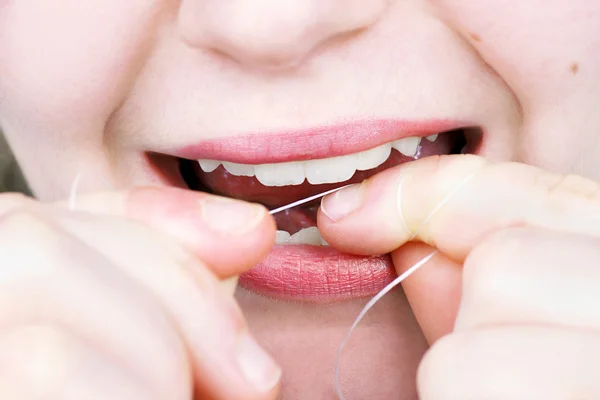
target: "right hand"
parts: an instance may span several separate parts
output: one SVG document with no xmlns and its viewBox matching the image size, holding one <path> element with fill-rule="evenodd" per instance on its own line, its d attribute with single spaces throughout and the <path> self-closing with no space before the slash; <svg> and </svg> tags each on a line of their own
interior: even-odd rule
<svg viewBox="0 0 600 400">
<path fill-rule="evenodd" d="M 17 194 L 0 194 L 0 399 L 188 400 L 193 398 L 238 399 L 273 399 L 276 395 L 279 369 L 248 333 L 244 318 L 231 295 L 218 282 L 249 269 L 267 254 L 274 241 L 275 225 L 263 207 L 204 194 L 169 188 L 139 188 L 124 192 L 112 192 L 82 195 L 77 198 L 76 211 L 63 204 L 44 204 Z"/>
</svg>

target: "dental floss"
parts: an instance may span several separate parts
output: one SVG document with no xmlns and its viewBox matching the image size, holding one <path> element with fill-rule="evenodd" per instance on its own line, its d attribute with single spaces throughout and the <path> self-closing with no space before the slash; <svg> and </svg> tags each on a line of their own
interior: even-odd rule
<svg viewBox="0 0 600 400">
<path fill-rule="evenodd" d="M 69 192 L 68 203 L 68 210 L 74 211 L 76 207 L 76 201 L 81 181 L 84 175 L 83 171 L 79 171 L 74 178 L 71 184 Z M 108 188 L 112 187 L 106 180 L 101 178 L 102 182 Z"/>
<path fill-rule="evenodd" d="M 472 179 L 476 175 L 475 171 L 462 180 L 447 196 L 443 199 L 437 205 L 422 222 L 417 229 L 412 235 L 409 240 L 413 240 L 417 236 L 420 231 L 431 219 L 450 199 Z M 401 203 L 402 195 L 402 190 L 404 179 L 402 179 L 399 185 L 398 190 L 398 209 L 399 215 L 403 216 Z M 411 232 L 406 223 L 405 219 L 402 218 L 403 225 L 409 233 Z"/>
<path fill-rule="evenodd" d="M 341 355 L 346 343 L 351 336 L 354 330 L 362 320 L 369 310 L 389 292 L 407 278 L 433 258 L 439 251 L 436 250 L 415 264 L 391 282 L 371 299 L 363 308 L 351 326 L 349 330 L 339 346 L 336 359 L 335 368 L 335 387 L 339 400 L 345 400 L 341 388 L 339 379 Z"/>
<path fill-rule="evenodd" d="M 329 190 L 325 192 L 308 197 L 280 207 L 269 211 L 270 216 L 286 210 L 312 201 L 321 198 L 325 196 L 336 192 L 351 185 L 346 185 L 341 187 Z"/>
<path fill-rule="evenodd" d="M 346 344 L 354 330 L 373 306 L 394 288 L 400 284 L 407 278 L 433 258 L 439 252 L 436 250 L 415 264 L 391 282 L 371 299 L 363 308 L 351 326 L 348 332 L 342 341 L 338 349 L 335 366 L 335 387 L 339 400 L 345 400 L 339 382 L 340 364 L 342 352 Z M 425 224 L 459 191 L 475 174 L 475 172 L 467 177 L 437 205 L 412 235 L 410 240 L 414 239 Z M 346 185 L 331 190 L 302 199 L 269 211 L 270 216 L 281 212 L 329 195 L 347 187 L 351 185 Z M 76 206 L 76 200 L 77 192 L 83 173 L 79 172 L 76 176 L 71 185 L 68 206 L 70 210 L 74 210 Z M 403 181 L 401 181 L 398 188 L 399 200 L 398 208 L 401 216 L 401 194 Z M 233 277 L 226 286 L 232 286 L 234 291 L 236 286 L 238 277 Z M 410 231 L 403 217 L 402 220 L 405 228 Z"/>
<path fill-rule="evenodd" d="M 336 360 L 335 375 L 335 386 L 337 394 L 340 400 L 345 400 L 339 382 L 340 364 L 342 352 L 346 344 L 354 330 L 362 320 L 369 310 L 390 291 L 411 275 L 422 266 L 432 259 L 439 251 L 436 250 L 415 264 L 391 282 L 371 299 L 363 308 L 351 326 L 348 332 L 342 341 L 338 349 Z M 273 215 L 323 197 L 350 186 L 346 185 L 341 187 L 318 194 L 309 197 L 280 207 L 270 211 L 269 214 Z M 423 225 L 425 225 L 429 220 L 466 182 L 466 179 L 436 207 L 413 234 L 410 240 L 415 238 Z M 399 186 L 399 194 L 401 193 L 402 181 Z M 403 218 L 402 219 L 405 227 L 410 232 Z M 399 211 L 402 207 L 399 203 Z"/>
<path fill-rule="evenodd" d="M 304 204 L 333 193 L 338 191 L 350 185 L 346 185 L 341 187 L 329 190 L 325 192 L 311 196 L 307 198 L 296 201 L 269 211 L 270 216 L 281 212 L 298 206 Z M 239 279 L 238 275 L 229 278 L 221 281 L 221 286 L 224 288 L 225 292 L 233 296 L 235 293 Z"/>
<path fill-rule="evenodd" d="M 346 344 L 354 330 L 372 307 L 394 288 L 432 259 L 439 252 L 436 250 L 415 264 L 391 282 L 371 299 L 363 308 L 351 326 L 348 332 L 342 341 L 338 349 L 335 366 L 335 387 L 339 400 L 345 400 L 339 382 L 340 364 L 342 352 Z M 270 216 L 278 213 L 329 195 L 347 187 L 351 185 L 346 185 L 331 190 L 302 199 L 269 211 Z M 414 239 L 422 228 L 450 199 L 461 188 L 476 174 L 474 173 L 467 177 L 437 205 L 413 234 L 410 240 Z M 68 206 L 69 210 L 74 210 L 76 206 L 76 196 L 83 173 L 79 172 L 74 179 L 71 185 Z M 232 286 L 234 291 L 237 284 L 238 276 L 231 279 L 226 285 L 230 291 Z M 401 216 L 401 194 L 403 181 L 401 181 L 398 188 L 399 200 L 398 208 Z M 405 228 L 410 232 L 403 217 L 402 220 Z"/>
<path fill-rule="evenodd" d="M 434 257 L 439 252 L 436 250 L 412 266 L 390 283 L 370 300 L 363 308 L 351 326 L 348 332 L 342 341 L 338 349 L 335 366 L 334 379 L 335 389 L 338 396 L 339 400 L 345 400 L 341 388 L 339 380 L 341 354 L 346 343 L 355 329 L 370 309 L 390 291 L 419 269 Z M 477 173 L 473 172 L 464 179 L 449 193 L 445 197 L 429 214 L 412 234 L 410 238 L 407 242 L 414 240 L 420 231 L 443 206 L 447 204 L 450 199 L 474 177 Z M 398 197 L 398 210 L 399 214 L 402 218 L 402 222 L 407 231 L 411 233 L 410 229 L 406 223 L 402 210 L 402 190 L 404 181 L 404 177 L 399 184 L 397 195 Z"/>
<path fill-rule="evenodd" d="M 81 180 L 83 176 L 83 172 L 78 172 L 73 181 L 71 185 L 70 190 L 68 202 L 68 207 L 71 211 L 75 210 L 76 204 L 76 198 L 80 183 Z"/>
</svg>

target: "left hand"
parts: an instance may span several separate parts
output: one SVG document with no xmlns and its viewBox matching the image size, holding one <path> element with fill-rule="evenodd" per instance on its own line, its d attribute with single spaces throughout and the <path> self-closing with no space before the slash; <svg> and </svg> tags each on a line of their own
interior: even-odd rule
<svg viewBox="0 0 600 400">
<path fill-rule="evenodd" d="M 362 184 L 342 190 L 324 199 L 319 215 L 319 229 L 328 243 L 343 251 L 365 255 L 391 253 L 399 274 L 436 248 L 441 252 L 402 284 L 424 334 L 433 346 L 420 364 L 418 388 L 421 399 L 600 399 L 600 184 L 583 178 L 550 173 L 528 165 L 513 163 L 494 164 L 478 156 L 461 155 L 428 158 L 384 171 Z"/>
</svg>

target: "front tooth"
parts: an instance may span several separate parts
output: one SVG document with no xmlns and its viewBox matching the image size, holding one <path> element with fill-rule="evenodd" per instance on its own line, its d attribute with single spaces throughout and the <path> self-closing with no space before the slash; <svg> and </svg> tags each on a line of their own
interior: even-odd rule
<svg viewBox="0 0 600 400">
<path fill-rule="evenodd" d="M 291 240 L 291 236 L 288 231 L 283 231 L 277 230 L 276 235 L 276 244 L 289 244 L 289 243 Z"/>
<path fill-rule="evenodd" d="M 425 138 L 431 142 L 433 142 L 437 139 L 438 135 L 439 134 L 435 134 L 433 135 L 428 136 Z"/>
<path fill-rule="evenodd" d="M 231 162 L 222 162 L 225 168 L 230 174 L 238 176 L 246 176 L 251 177 L 255 175 L 255 169 L 254 165 L 242 164 L 235 163 Z"/>
<path fill-rule="evenodd" d="M 372 169 L 377 167 L 384 163 L 388 158 L 391 152 L 392 145 L 389 143 L 382 145 L 356 154 L 357 159 L 356 164 L 356 169 L 362 171 Z"/>
<path fill-rule="evenodd" d="M 409 137 L 397 140 L 392 143 L 392 147 L 399 151 L 404 155 L 409 157 L 413 157 L 416 155 L 417 151 L 421 138 L 419 137 Z"/>
<path fill-rule="evenodd" d="M 212 172 L 218 168 L 221 164 L 221 162 L 220 161 L 212 160 L 199 160 L 199 162 L 200 166 L 203 171 L 208 173 Z"/>
<path fill-rule="evenodd" d="M 255 174 L 258 181 L 265 186 L 277 186 L 298 185 L 304 182 L 305 178 L 304 170 L 304 166 L 302 162 L 286 162 L 288 163 L 274 164 L 264 164 L 255 166 Z"/>
<path fill-rule="evenodd" d="M 334 157 L 326 159 L 312 160 L 304 162 L 305 176 L 309 183 L 314 184 L 323 184 L 328 183 L 343 182 L 350 179 L 354 174 L 356 170 L 356 154 Z"/>
<path fill-rule="evenodd" d="M 290 244 L 303 244 L 320 246 L 321 244 L 322 238 L 319 232 L 317 227 L 310 227 L 301 230 L 293 235 L 291 237 Z"/>
</svg>

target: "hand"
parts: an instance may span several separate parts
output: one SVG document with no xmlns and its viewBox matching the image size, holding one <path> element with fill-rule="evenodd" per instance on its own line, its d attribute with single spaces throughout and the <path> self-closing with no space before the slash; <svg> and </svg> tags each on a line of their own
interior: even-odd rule
<svg viewBox="0 0 600 400">
<path fill-rule="evenodd" d="M 475 156 L 462 155 L 429 158 L 382 172 L 360 186 L 350 187 L 324 199 L 318 220 L 320 230 L 327 242 L 342 250 L 357 254 L 380 254 L 391 252 L 396 268 L 401 272 L 437 248 L 441 252 L 403 283 L 406 294 L 425 335 L 433 345 L 421 364 L 418 376 L 418 388 L 422 399 L 600 399 L 600 184 L 580 177 L 553 174 L 530 166 L 513 163 L 494 164 Z M 405 244 L 415 234 L 417 243 Z"/>
<path fill-rule="evenodd" d="M 276 226 L 263 207 L 178 189 L 142 188 L 126 192 L 83 195 L 77 198 L 76 212 L 61 204 L 42 204 L 19 195 L 0 194 L 0 399 L 70 399 L 159 400 L 192 399 L 193 393 L 203 398 L 230 399 L 271 399 L 275 397 L 279 370 L 248 334 L 243 317 L 233 298 L 220 285 L 219 280 L 248 269 L 267 254 L 274 240 Z"/>
</svg>

